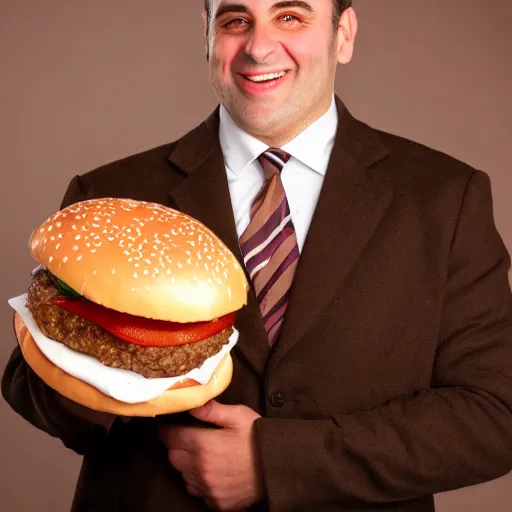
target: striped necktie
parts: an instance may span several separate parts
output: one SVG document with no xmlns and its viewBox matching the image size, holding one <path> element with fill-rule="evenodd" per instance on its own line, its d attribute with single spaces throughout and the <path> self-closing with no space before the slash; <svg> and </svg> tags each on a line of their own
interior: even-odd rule
<svg viewBox="0 0 512 512">
<path fill-rule="evenodd" d="M 288 302 L 294 273 L 298 262 L 299 252 L 294 228 L 287 199 L 279 173 L 291 156 L 280 149 L 269 148 L 258 158 L 265 175 L 265 181 L 251 207 L 249 225 L 240 237 L 240 244 L 246 268 L 253 283 L 267 333 L 269 344 L 273 345 L 279 334 Z"/>
</svg>

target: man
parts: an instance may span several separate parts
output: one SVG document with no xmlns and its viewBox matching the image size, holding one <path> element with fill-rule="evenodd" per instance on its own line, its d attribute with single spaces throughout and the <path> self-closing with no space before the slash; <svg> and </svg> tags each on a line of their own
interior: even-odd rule
<svg viewBox="0 0 512 512">
<path fill-rule="evenodd" d="M 510 258 L 494 225 L 489 180 L 486 174 L 428 148 L 376 130 L 354 119 L 333 92 L 336 67 L 351 60 L 358 25 L 354 11 L 346 1 L 207 0 L 205 22 L 211 81 L 221 105 L 210 118 L 178 141 L 108 165 L 72 180 L 61 206 L 92 197 L 123 196 L 160 202 L 191 214 L 213 229 L 246 265 L 253 283 L 248 306 L 238 315 L 239 342 L 234 352 L 234 379 L 224 395 L 187 415 L 125 421 L 92 413 L 60 397 L 36 378 L 16 348 L 4 374 L 2 394 L 17 412 L 85 457 L 74 501 L 74 511 L 237 510 L 248 508 L 277 511 L 373 510 L 434 511 L 432 494 L 499 477 L 512 469 L 512 298 L 507 280 Z M 244 249 L 258 230 L 253 224 L 265 203 L 271 188 L 289 208 L 286 258 L 294 254 L 279 307 L 268 316 L 258 274 L 271 267 L 274 255 L 250 268 L 253 256 Z M 204 422 L 200 427 L 190 422 L 190 416 Z"/>
</svg>

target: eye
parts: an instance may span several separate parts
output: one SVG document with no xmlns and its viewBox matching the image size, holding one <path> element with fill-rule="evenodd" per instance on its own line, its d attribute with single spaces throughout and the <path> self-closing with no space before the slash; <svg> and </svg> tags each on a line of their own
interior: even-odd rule
<svg viewBox="0 0 512 512">
<path fill-rule="evenodd" d="M 240 31 L 245 29 L 248 25 L 249 24 L 247 20 L 243 18 L 235 18 L 228 21 L 228 22 L 223 25 L 223 27 L 229 31 Z"/>
<path fill-rule="evenodd" d="M 284 14 L 279 17 L 279 21 L 284 24 L 293 26 L 301 22 L 300 21 L 296 16 L 295 16 L 291 14 Z"/>
</svg>

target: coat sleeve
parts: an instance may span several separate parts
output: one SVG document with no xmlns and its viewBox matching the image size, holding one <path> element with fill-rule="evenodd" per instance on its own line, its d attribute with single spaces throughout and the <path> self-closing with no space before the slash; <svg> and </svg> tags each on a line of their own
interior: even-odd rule
<svg viewBox="0 0 512 512">
<path fill-rule="evenodd" d="M 37 428 L 57 438 L 61 439 L 65 446 L 82 455 L 103 440 L 106 435 L 105 427 L 107 423 L 101 413 L 96 413 L 80 406 L 72 403 L 44 383 L 26 363 L 18 346 L 12 352 L 3 374 L 1 383 L 2 395 L 12 409 Z M 60 208 L 87 198 L 77 175 L 70 183 L 65 194 Z"/>
<path fill-rule="evenodd" d="M 446 279 L 438 346 L 433 368 L 431 387 L 409 396 L 393 398 L 374 409 L 317 420 L 259 418 L 255 424 L 263 464 L 270 510 L 288 511 L 309 504 L 313 511 L 315 504 L 348 502 L 383 503 L 406 500 L 479 483 L 502 476 L 512 469 L 512 301 L 508 276 L 510 257 L 494 224 L 490 180 L 484 172 L 475 171 L 467 185 L 451 247 Z"/>
</svg>

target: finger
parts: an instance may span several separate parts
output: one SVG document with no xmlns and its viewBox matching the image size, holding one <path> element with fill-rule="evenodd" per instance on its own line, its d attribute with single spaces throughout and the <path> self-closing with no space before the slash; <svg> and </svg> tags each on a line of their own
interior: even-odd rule
<svg viewBox="0 0 512 512">
<path fill-rule="evenodd" d="M 239 425 L 241 420 L 241 411 L 240 406 L 227 405 L 221 404 L 215 400 L 211 400 L 201 407 L 190 410 L 189 413 L 197 419 L 223 427 L 235 427 Z"/>
<path fill-rule="evenodd" d="M 203 500 L 207 507 L 213 510 L 222 510 L 228 512 L 242 512 L 248 509 L 244 508 L 245 509 L 233 508 L 229 507 L 221 502 L 218 501 L 207 497 Z"/>
<path fill-rule="evenodd" d="M 176 449 L 169 449 L 168 452 L 168 459 L 172 467 L 173 467 L 181 473 L 186 472 L 191 472 L 195 471 L 196 462 L 197 458 L 190 453 L 184 450 Z"/>
<path fill-rule="evenodd" d="M 205 493 L 199 488 L 190 484 L 186 483 L 185 482 L 185 487 L 188 493 L 193 496 L 200 498 L 204 498 L 205 497 Z"/>
<path fill-rule="evenodd" d="M 177 449 L 186 450 L 192 452 L 197 452 L 199 440 L 201 438 L 200 434 L 203 429 L 192 427 L 172 426 L 163 426 L 158 429 L 158 436 L 165 446 L 169 449 Z"/>
<path fill-rule="evenodd" d="M 197 488 L 204 492 L 205 496 L 207 494 L 206 490 L 207 491 L 200 478 L 195 472 L 183 472 L 182 477 L 185 483 L 189 485 Z"/>
</svg>

